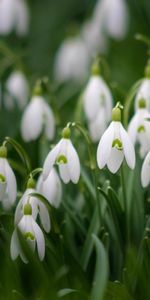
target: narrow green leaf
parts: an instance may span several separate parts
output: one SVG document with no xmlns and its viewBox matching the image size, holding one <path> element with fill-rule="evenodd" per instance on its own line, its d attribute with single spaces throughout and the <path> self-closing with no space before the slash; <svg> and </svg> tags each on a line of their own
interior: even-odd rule
<svg viewBox="0 0 150 300">
<path fill-rule="evenodd" d="M 5 141 L 8 143 L 15 149 L 18 154 L 25 165 L 27 170 L 27 172 L 28 174 L 31 170 L 31 165 L 30 160 L 26 152 L 20 144 L 13 139 L 9 137 L 7 137 L 6 136 Z"/>
<path fill-rule="evenodd" d="M 102 243 L 98 238 L 98 237 L 93 234 L 92 236 L 96 249 L 96 253 L 97 255 L 95 272 L 93 286 L 91 293 L 91 300 L 103 300 L 104 298 L 105 293 L 108 279 L 108 259 L 106 251 L 103 244 Z"/>
</svg>

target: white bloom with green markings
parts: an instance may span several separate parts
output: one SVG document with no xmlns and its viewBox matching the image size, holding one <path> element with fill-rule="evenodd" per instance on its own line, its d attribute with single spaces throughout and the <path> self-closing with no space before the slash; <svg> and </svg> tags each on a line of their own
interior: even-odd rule
<svg viewBox="0 0 150 300">
<path fill-rule="evenodd" d="M 124 159 L 125 158 L 128 165 L 131 169 L 134 169 L 135 165 L 135 152 L 133 144 L 128 134 L 121 124 L 121 109 L 117 106 L 113 109 L 112 114 L 112 122 L 104 133 L 99 143 L 97 151 L 97 159 L 98 165 L 100 169 L 104 168 L 106 164 L 108 168 L 112 173 L 116 173 L 119 169 Z"/>
<path fill-rule="evenodd" d="M 43 178 L 45 181 L 48 177 L 52 169 L 55 164 L 58 164 L 61 180 L 62 178 L 63 182 L 67 184 L 71 181 L 76 184 L 79 180 L 80 174 L 80 163 L 78 155 L 70 139 L 70 129 L 66 127 L 63 131 L 63 136 L 62 138 L 55 147 L 51 150 L 46 158 L 43 169 Z"/>
<path fill-rule="evenodd" d="M 41 229 L 37 223 L 35 221 L 32 215 L 32 208 L 30 204 L 26 204 L 24 207 L 24 214 L 14 231 L 11 240 L 11 244 L 10 248 L 11 256 L 12 260 L 15 260 L 19 255 L 26 264 L 28 262 L 28 260 L 24 254 L 23 250 L 20 244 L 19 238 L 17 232 L 18 229 L 27 243 L 30 249 L 34 252 L 37 244 L 37 248 L 39 259 L 42 261 L 44 259 L 45 253 L 45 241 L 43 233 Z"/>
</svg>

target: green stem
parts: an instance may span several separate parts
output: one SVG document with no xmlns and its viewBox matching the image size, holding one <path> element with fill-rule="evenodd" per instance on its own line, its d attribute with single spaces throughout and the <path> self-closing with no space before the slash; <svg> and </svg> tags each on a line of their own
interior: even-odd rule
<svg viewBox="0 0 150 300">
<path fill-rule="evenodd" d="M 97 175 L 97 169 L 96 164 L 95 157 L 93 149 L 93 147 L 91 139 L 90 139 L 88 134 L 84 128 L 83 128 L 81 124 L 77 123 L 68 123 L 67 127 L 71 126 L 74 127 L 82 134 L 84 138 L 87 143 L 88 147 L 88 151 L 90 163 L 90 167 L 92 171 L 93 183 L 94 183 L 96 198 L 98 208 L 99 220 L 100 225 L 101 223 L 101 208 L 99 198 L 98 188 Z"/>
<path fill-rule="evenodd" d="M 127 237 L 127 241 L 129 241 L 129 233 L 128 218 L 128 212 L 127 197 L 126 191 L 125 180 L 124 173 L 123 164 L 121 167 L 121 180 L 122 192 L 123 196 L 124 208 L 125 218 L 125 222 Z"/>
</svg>

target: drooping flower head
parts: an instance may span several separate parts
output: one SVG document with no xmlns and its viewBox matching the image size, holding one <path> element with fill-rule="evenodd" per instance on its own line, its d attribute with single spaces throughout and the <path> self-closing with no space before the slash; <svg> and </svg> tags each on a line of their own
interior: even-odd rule
<svg viewBox="0 0 150 300">
<path fill-rule="evenodd" d="M 16 200 L 17 192 L 17 185 L 15 176 L 13 171 L 8 162 L 7 157 L 7 149 L 5 146 L 1 146 L 0 149 L 0 202 L 1 200 L 4 207 L 4 208 L 9 209 L 12 207 Z"/>
<path fill-rule="evenodd" d="M 66 127 L 63 131 L 62 134 L 62 138 L 58 143 L 49 153 L 44 163 L 43 172 L 43 178 L 45 181 L 48 177 L 54 165 L 57 164 L 59 168 L 60 176 L 64 182 L 65 183 L 69 183 L 67 182 L 71 181 L 76 184 L 79 180 L 80 174 L 80 163 L 78 155 L 70 139 L 70 133 L 71 135 L 70 129 Z"/>
<path fill-rule="evenodd" d="M 52 168 L 46 180 L 43 180 L 43 175 L 41 174 L 38 180 L 37 185 L 37 191 L 45 197 L 46 197 L 50 204 L 57 208 L 58 208 L 62 199 L 62 187 L 60 179 L 55 169 L 56 168 Z"/>
<path fill-rule="evenodd" d="M 76 37 L 71 37 L 66 39 L 62 44 L 58 50 L 57 54 L 56 55 L 54 69 L 54 75 L 57 81 L 62 82 L 66 81 L 71 80 L 79 82 L 85 78 L 88 69 L 89 63 L 89 55 L 88 50 L 84 41 L 81 36 L 74 36 Z"/>
<path fill-rule="evenodd" d="M 15 260 L 19 255 L 26 264 L 28 261 L 24 253 L 21 245 L 19 239 L 17 232 L 17 229 L 21 232 L 23 237 L 32 251 L 34 252 L 37 244 L 37 249 L 40 261 L 41 260 L 43 260 L 45 255 L 45 241 L 43 233 L 39 226 L 35 221 L 32 215 L 32 208 L 31 204 L 27 203 L 24 207 L 23 212 L 23 216 L 14 231 L 11 240 L 11 248 L 10 246 L 11 256 L 12 260 Z"/>
<path fill-rule="evenodd" d="M 27 80 L 24 74 L 20 71 L 15 71 L 13 72 L 12 72 L 8 79 L 7 78 L 6 84 L 5 103 L 4 103 L 7 109 L 12 109 L 15 107 L 15 103 L 22 110 L 27 103 L 29 91 L 29 88 Z"/>
<path fill-rule="evenodd" d="M 100 69 L 99 62 L 95 61 L 92 67 L 92 75 L 88 83 L 83 96 L 84 104 L 84 110 L 87 118 L 90 134 L 93 141 L 98 141 L 105 130 L 109 121 L 111 120 L 111 114 L 113 101 L 111 93 L 108 86 L 107 85 L 100 74 Z"/>
<path fill-rule="evenodd" d="M 107 129 L 104 133 L 99 143 L 97 151 L 97 160 L 99 168 L 102 169 L 106 164 L 108 168 L 112 173 L 116 173 L 119 169 L 124 159 L 125 158 L 128 165 L 131 169 L 134 169 L 135 165 L 135 152 L 133 144 L 128 134 L 124 128 L 121 123 L 121 108 L 119 104 L 117 104 L 115 108 L 112 111 L 112 121 Z"/>
<path fill-rule="evenodd" d="M 147 109 L 146 106 L 146 100 L 142 98 L 138 100 L 138 108 L 135 114 L 132 118 L 129 124 L 128 129 L 128 133 L 134 145 L 137 141 L 140 145 L 140 153 L 141 157 L 144 157 L 147 152 L 149 151 L 150 147 L 150 114 Z"/>
<path fill-rule="evenodd" d="M 36 220 L 38 216 L 43 227 L 46 232 L 49 232 L 51 227 L 50 218 L 48 210 L 44 203 L 39 200 L 38 198 L 31 195 L 32 193 L 36 193 L 36 188 L 35 190 L 36 185 L 35 181 L 31 178 L 30 177 L 27 184 L 27 188 L 19 202 L 16 208 L 15 215 L 15 220 L 14 222 L 16 226 L 21 220 L 24 214 L 24 208 L 26 204 L 30 204 L 32 209 L 32 216 L 34 220 Z"/>
<path fill-rule="evenodd" d="M 150 62 L 149 59 L 147 65 L 145 69 L 145 74 L 144 79 L 143 79 L 141 84 L 137 92 L 137 94 L 135 100 L 135 110 L 137 110 L 139 105 L 138 104 L 140 99 L 142 98 L 144 99 L 146 103 L 146 107 L 149 112 L 150 112 Z"/>
<path fill-rule="evenodd" d="M 27 142 L 34 140 L 36 140 L 41 134 L 43 130 L 47 139 L 52 140 L 54 136 L 55 132 L 55 120 L 53 112 L 51 108 L 46 102 L 42 95 L 42 91 L 40 87 L 38 87 L 40 86 L 36 87 L 34 91 L 34 95 L 31 100 L 31 101 L 26 108 L 23 114 L 21 125 L 21 131 L 23 139 Z"/>
<path fill-rule="evenodd" d="M 29 25 L 29 10 L 27 4 L 28 3 L 24 0 L 1 0 L 0 3 L 0 34 L 2 35 L 6 35 L 12 32 L 13 31 L 15 31 L 16 34 L 20 36 L 25 36 L 23 35 L 27 34 Z"/>
</svg>

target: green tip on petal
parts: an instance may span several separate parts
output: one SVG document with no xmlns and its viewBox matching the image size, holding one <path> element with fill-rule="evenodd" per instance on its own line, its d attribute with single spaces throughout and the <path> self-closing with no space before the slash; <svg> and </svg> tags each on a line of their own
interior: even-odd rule
<svg viewBox="0 0 150 300">
<path fill-rule="evenodd" d="M 58 156 L 56 160 L 56 164 L 67 164 L 68 161 L 67 160 L 66 156 L 63 154 L 62 154 Z"/>
<path fill-rule="evenodd" d="M 27 188 L 35 188 L 36 184 L 35 180 L 31 177 L 30 177 L 27 183 Z"/>
<path fill-rule="evenodd" d="M 140 125 L 137 129 L 137 131 L 138 133 L 145 132 L 145 126 L 144 125 Z"/>
<path fill-rule="evenodd" d="M 69 127 L 65 127 L 62 131 L 62 137 L 66 139 L 70 139 L 71 133 L 71 131 Z"/>
<path fill-rule="evenodd" d="M 33 233 L 31 232 L 26 232 L 24 235 L 25 239 L 35 240 L 35 237 Z"/>
<path fill-rule="evenodd" d="M 24 215 L 32 215 L 32 208 L 31 204 L 27 203 L 26 205 L 25 203 L 24 210 Z"/>
<path fill-rule="evenodd" d="M 7 148 L 5 146 L 1 146 L 0 149 L 0 157 L 5 158 L 7 157 Z"/>
<path fill-rule="evenodd" d="M 139 99 L 138 103 L 138 107 L 141 108 L 145 108 L 146 106 L 146 102 L 144 98 L 140 98 L 142 99 Z"/>
<path fill-rule="evenodd" d="M 115 139 L 112 144 L 112 147 L 116 147 L 118 150 L 122 150 L 123 148 L 122 141 L 118 139 Z"/>
<path fill-rule="evenodd" d="M 5 183 L 6 182 L 6 178 L 1 172 L 0 174 L 0 182 Z"/>
</svg>

